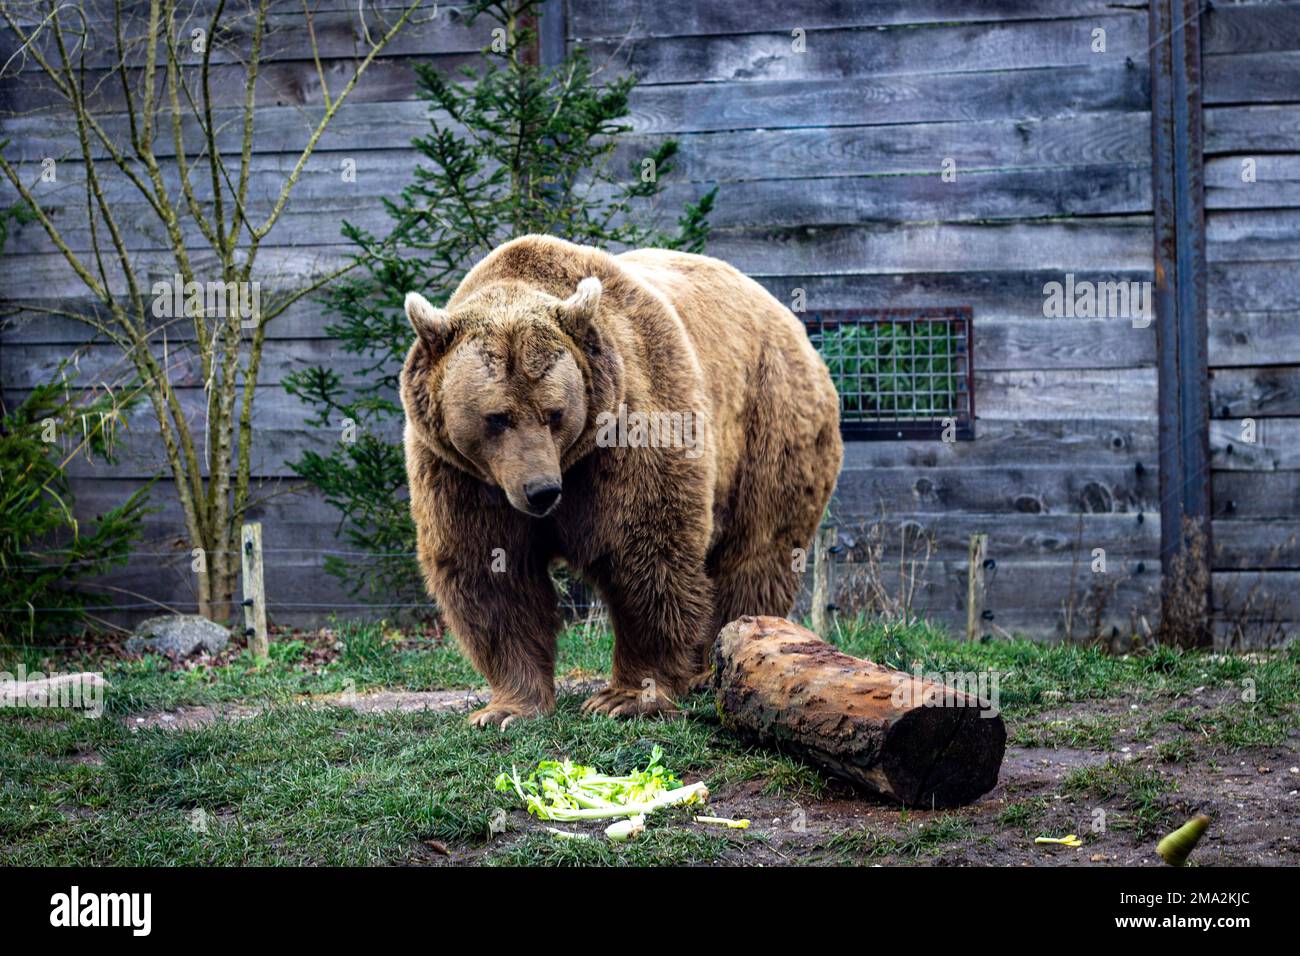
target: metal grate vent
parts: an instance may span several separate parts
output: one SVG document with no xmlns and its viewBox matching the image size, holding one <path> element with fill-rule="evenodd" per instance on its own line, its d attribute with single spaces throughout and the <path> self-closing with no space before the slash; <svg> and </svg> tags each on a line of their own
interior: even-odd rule
<svg viewBox="0 0 1300 956">
<path fill-rule="evenodd" d="M 847 440 L 942 439 L 947 428 L 956 440 L 973 440 L 972 312 L 969 307 L 947 308 L 826 310 L 801 314 L 813 346 L 823 355 L 841 399 L 841 433 Z"/>
</svg>

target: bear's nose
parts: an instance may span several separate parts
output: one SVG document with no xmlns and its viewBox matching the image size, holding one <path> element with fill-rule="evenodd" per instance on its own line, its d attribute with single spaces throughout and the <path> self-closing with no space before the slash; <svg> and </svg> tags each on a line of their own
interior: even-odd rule
<svg viewBox="0 0 1300 956">
<path fill-rule="evenodd" d="M 531 509 L 540 514 L 547 512 L 556 502 L 559 498 L 561 493 L 561 485 L 559 481 L 553 478 L 546 477 L 531 480 L 525 483 L 524 488 L 525 497 Z"/>
</svg>

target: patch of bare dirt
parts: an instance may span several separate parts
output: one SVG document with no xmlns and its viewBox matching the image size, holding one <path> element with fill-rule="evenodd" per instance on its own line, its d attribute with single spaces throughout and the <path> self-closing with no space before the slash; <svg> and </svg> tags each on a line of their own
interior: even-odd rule
<svg viewBox="0 0 1300 956">
<path fill-rule="evenodd" d="M 484 706 L 489 698 L 488 688 L 428 691 L 386 690 L 364 693 L 342 693 L 299 698 L 298 703 L 304 706 L 340 707 L 367 714 L 393 712 L 466 712 Z M 131 727 L 191 730 L 222 720 L 246 719 L 260 715 L 263 707 L 238 704 L 188 706 L 128 716 L 124 721 Z M 605 680 L 558 680 L 556 693 L 588 695 L 606 686 Z"/>
<path fill-rule="evenodd" d="M 410 712 L 430 711 L 437 712 L 452 712 L 467 711 L 484 705 L 488 698 L 487 689 L 475 690 L 454 690 L 412 691 L 382 691 L 363 694 L 340 694 L 317 697 L 312 699 L 314 703 L 351 709 L 359 713 Z"/>
<path fill-rule="evenodd" d="M 68 763 L 87 766 L 100 766 L 104 764 L 104 759 L 98 751 L 86 748 L 82 748 L 69 755 L 66 759 Z"/>
<path fill-rule="evenodd" d="M 123 720 L 131 730 L 160 728 L 185 731 L 197 729 L 221 720 L 238 720 L 256 717 L 263 711 L 261 707 L 233 704 L 195 705 L 128 716 Z"/>
</svg>

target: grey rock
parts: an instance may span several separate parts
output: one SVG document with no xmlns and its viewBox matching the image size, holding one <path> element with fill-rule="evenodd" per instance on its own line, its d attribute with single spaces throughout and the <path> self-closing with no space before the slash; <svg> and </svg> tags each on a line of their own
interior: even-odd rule
<svg viewBox="0 0 1300 956">
<path fill-rule="evenodd" d="M 231 635 L 227 629 L 201 616 L 180 614 L 157 616 L 144 621 L 135 628 L 133 635 L 126 643 L 126 650 L 131 653 L 153 652 L 185 658 L 201 650 L 214 655 L 226 647 Z"/>
</svg>

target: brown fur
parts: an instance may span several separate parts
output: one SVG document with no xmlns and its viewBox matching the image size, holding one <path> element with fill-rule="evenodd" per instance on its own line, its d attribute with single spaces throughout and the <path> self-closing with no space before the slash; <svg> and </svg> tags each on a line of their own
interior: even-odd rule
<svg viewBox="0 0 1300 956">
<path fill-rule="evenodd" d="M 560 559 L 600 591 L 615 625 L 611 687 L 588 700 L 584 709 L 619 716 L 670 711 L 702 666 L 708 645 L 722 624 L 744 614 L 786 615 L 798 590 L 794 550 L 808 547 L 836 480 L 842 456 L 836 389 L 798 320 L 756 283 L 714 258 L 660 250 L 639 250 L 616 256 L 549 237 L 527 236 L 502 245 L 471 270 L 443 312 L 412 295 L 407 308 L 419 336 L 401 373 L 411 504 L 426 581 L 471 660 L 492 685 L 492 703 L 471 717 L 483 725 L 552 710 L 555 636 L 561 622 L 548 566 Z M 616 414 L 621 402 L 629 411 L 701 412 L 707 423 L 694 454 L 679 447 L 601 447 L 597 442 L 601 412 Z M 558 503 L 534 499 L 554 485 L 560 485 Z"/>
</svg>

